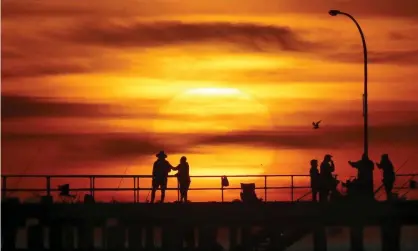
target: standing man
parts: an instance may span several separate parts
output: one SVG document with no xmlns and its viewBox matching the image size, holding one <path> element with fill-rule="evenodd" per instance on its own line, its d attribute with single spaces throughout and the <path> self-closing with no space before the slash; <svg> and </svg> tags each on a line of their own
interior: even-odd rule
<svg viewBox="0 0 418 251">
<path fill-rule="evenodd" d="M 161 203 L 163 203 L 165 198 L 165 191 L 167 187 L 167 185 L 168 175 L 170 171 L 171 173 L 172 165 L 166 160 L 167 156 L 164 152 L 165 151 L 161 151 L 157 154 L 156 155 L 157 159 L 154 163 L 153 165 L 152 182 L 152 186 L 151 203 L 154 203 L 156 190 L 161 187 Z"/>
<path fill-rule="evenodd" d="M 395 180 L 395 173 L 393 165 L 390 159 L 389 158 L 388 154 L 382 154 L 380 163 L 375 162 L 378 168 L 383 170 L 383 183 L 385 188 L 387 199 L 389 201 L 392 197 L 392 191 Z"/>
<path fill-rule="evenodd" d="M 328 201 L 328 197 L 331 190 L 333 186 L 335 181 L 333 176 L 332 174 L 335 170 L 335 166 L 331 156 L 330 154 L 326 154 L 322 163 L 321 162 L 320 171 L 320 197 L 319 195 L 320 202 L 324 202 Z"/>
<path fill-rule="evenodd" d="M 374 199 L 374 190 L 373 179 L 374 163 L 370 160 L 366 154 L 362 154 L 362 159 L 356 162 L 348 161 L 348 162 L 353 168 L 357 168 L 358 172 L 357 178 L 357 182 L 356 186 L 358 186 L 358 190 L 359 194 L 360 195 L 366 199 Z"/>
<path fill-rule="evenodd" d="M 310 162 L 311 167 L 310 170 L 311 187 L 312 191 L 312 198 L 313 202 L 317 202 L 317 196 L 320 186 L 320 174 L 318 168 L 318 162 L 316 159 L 312 159 Z"/>
</svg>

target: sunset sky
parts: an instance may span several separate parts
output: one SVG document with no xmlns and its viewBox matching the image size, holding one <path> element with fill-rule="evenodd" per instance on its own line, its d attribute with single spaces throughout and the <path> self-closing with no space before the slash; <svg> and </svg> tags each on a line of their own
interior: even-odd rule
<svg viewBox="0 0 418 251">
<path fill-rule="evenodd" d="M 353 22 L 344 16 L 330 17 L 328 9 L 339 9 L 354 15 L 363 27 L 369 48 L 369 87 L 370 157 L 378 162 L 382 153 L 388 153 L 397 167 L 409 159 L 399 172 L 403 173 L 417 171 L 415 164 L 418 160 L 418 2 L 414 0 L 230 0 L 226 1 L 164 0 L 99 0 L 79 1 L 57 0 L 2 0 L 1 95 L 1 174 L 124 174 L 150 174 L 155 155 L 160 150 L 165 150 L 171 163 L 178 164 L 180 156 L 187 155 L 193 175 L 272 174 L 308 174 L 310 158 L 321 160 L 328 152 L 334 156 L 337 172 L 343 178 L 357 173 L 346 162 L 359 159 L 362 153 L 362 130 L 363 56 L 360 36 Z M 311 123 L 322 119 L 321 129 L 313 131 Z M 375 170 L 375 179 L 380 182 L 381 172 Z M 193 180 L 192 187 L 202 185 L 202 181 Z M 239 186 L 239 181 L 235 180 L 232 186 Z M 113 180 L 114 187 L 120 182 Z"/>
</svg>

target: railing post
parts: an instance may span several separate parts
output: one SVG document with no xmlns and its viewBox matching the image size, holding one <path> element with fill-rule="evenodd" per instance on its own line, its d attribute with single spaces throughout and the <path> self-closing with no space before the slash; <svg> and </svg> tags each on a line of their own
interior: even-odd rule
<svg viewBox="0 0 418 251">
<path fill-rule="evenodd" d="M 176 178 L 177 182 L 177 191 L 178 203 L 180 200 L 180 186 L 178 178 L 177 180 Z"/>
<path fill-rule="evenodd" d="M 139 177 L 134 176 L 133 178 L 134 182 L 134 203 L 138 203 L 139 201 Z"/>
<path fill-rule="evenodd" d="M 294 177 L 295 176 L 291 175 L 291 200 L 293 203 L 294 199 Z"/>
<path fill-rule="evenodd" d="M 3 200 L 6 196 L 7 186 L 7 177 L 3 176 L 2 177 L 2 192 L 1 194 Z"/>
<path fill-rule="evenodd" d="M 94 198 L 95 186 L 95 178 L 94 176 L 90 176 L 90 193 L 93 198 Z"/>
<path fill-rule="evenodd" d="M 51 184 L 50 180 L 51 178 L 50 176 L 46 176 L 46 186 L 47 196 L 50 196 L 51 194 Z"/>
<path fill-rule="evenodd" d="M 133 180 L 134 186 L 133 191 L 134 199 L 134 203 L 137 203 L 137 200 L 136 202 L 137 198 L 136 193 L 137 193 L 136 186 L 136 178 L 134 175 Z"/>
<path fill-rule="evenodd" d="M 221 178 L 221 201 L 224 202 L 224 188 L 222 180 L 223 182 L 222 177 L 222 175 Z"/>
<path fill-rule="evenodd" d="M 267 175 L 264 175 L 264 194 L 265 202 L 267 202 Z"/>
</svg>

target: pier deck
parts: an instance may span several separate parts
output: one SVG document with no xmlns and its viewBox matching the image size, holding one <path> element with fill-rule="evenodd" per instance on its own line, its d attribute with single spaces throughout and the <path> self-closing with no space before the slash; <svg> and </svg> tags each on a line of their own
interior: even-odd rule
<svg viewBox="0 0 418 251">
<path fill-rule="evenodd" d="M 2 219 L 18 219 L 35 218 L 48 221 L 68 218 L 73 219 L 98 221 L 113 218 L 119 219 L 123 221 L 133 221 L 143 224 L 161 225 L 178 223 L 182 224 L 247 225 L 263 225 L 268 224 L 293 225 L 319 224 L 330 225 L 348 225 L 354 222 L 360 222 L 364 225 L 378 225 L 383 221 L 389 219 L 395 219 L 402 224 L 418 224 L 418 201 L 411 201 L 356 203 L 350 202 L 328 203 L 324 204 L 309 202 L 272 202 L 253 204 L 237 203 L 189 203 L 185 204 L 175 203 L 159 203 L 155 204 L 143 203 L 121 203 L 113 204 L 107 203 L 85 204 L 78 203 L 74 204 L 52 204 L 48 205 L 36 204 L 2 204 Z"/>
</svg>

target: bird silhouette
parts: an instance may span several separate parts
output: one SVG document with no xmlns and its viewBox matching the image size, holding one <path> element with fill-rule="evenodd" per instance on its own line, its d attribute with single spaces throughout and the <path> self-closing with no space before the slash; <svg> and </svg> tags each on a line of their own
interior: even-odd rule
<svg viewBox="0 0 418 251">
<path fill-rule="evenodd" d="M 318 129 L 319 127 L 319 125 L 322 120 L 316 122 L 312 122 L 313 128 L 314 129 Z"/>
</svg>

